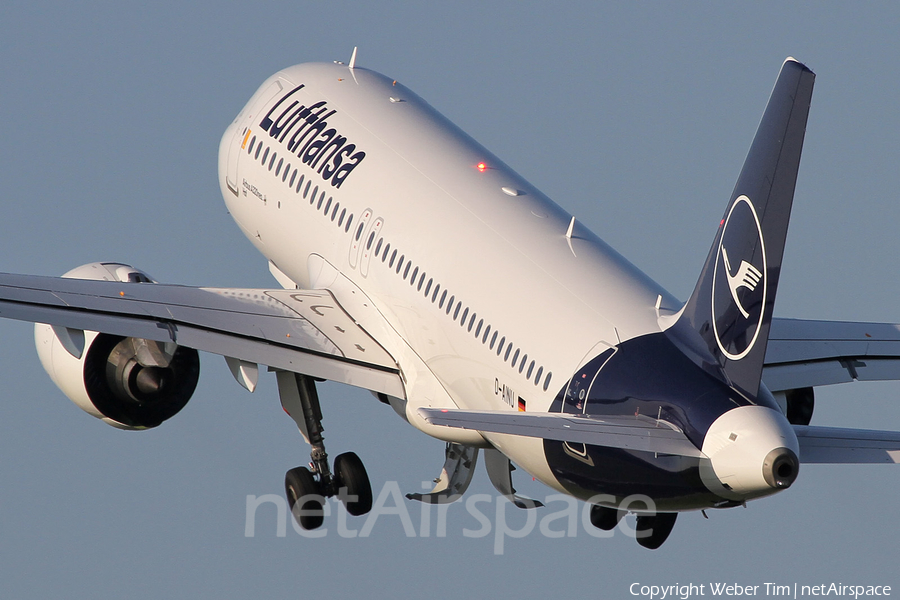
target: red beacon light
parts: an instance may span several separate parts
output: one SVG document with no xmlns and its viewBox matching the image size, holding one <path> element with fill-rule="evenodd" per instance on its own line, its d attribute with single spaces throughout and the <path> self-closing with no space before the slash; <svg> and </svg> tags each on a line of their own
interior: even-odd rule
<svg viewBox="0 0 900 600">
<path fill-rule="evenodd" d="M 483 162 L 479 162 L 476 166 L 477 170 L 480 172 L 485 172 L 488 168 L 488 166 Z"/>
</svg>

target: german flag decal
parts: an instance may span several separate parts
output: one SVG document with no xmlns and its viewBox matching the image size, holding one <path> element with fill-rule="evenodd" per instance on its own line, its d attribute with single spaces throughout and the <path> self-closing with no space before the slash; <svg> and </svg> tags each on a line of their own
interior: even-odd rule
<svg viewBox="0 0 900 600">
<path fill-rule="evenodd" d="M 521 412 L 525 412 L 526 410 L 526 402 L 523 398 L 519 397 L 518 400 L 518 411 Z"/>
</svg>

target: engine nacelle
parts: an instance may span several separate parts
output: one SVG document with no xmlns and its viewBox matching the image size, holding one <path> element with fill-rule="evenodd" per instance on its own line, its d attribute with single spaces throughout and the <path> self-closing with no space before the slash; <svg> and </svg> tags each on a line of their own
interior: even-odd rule
<svg viewBox="0 0 900 600">
<path fill-rule="evenodd" d="M 800 425 L 809 425 L 814 412 L 815 396 L 814 389 L 811 387 L 776 392 L 774 395 L 779 406 L 791 424 Z"/>
<path fill-rule="evenodd" d="M 152 428 L 175 415 L 186 405 L 195 390 L 199 377 L 199 355 L 195 349 L 181 347 L 174 344 L 136 338 L 130 338 L 43 324 L 35 324 L 35 344 L 43 367 L 60 390 L 84 411 L 118 428 L 133 430 Z M 116 263 L 91 263 L 67 272 L 64 277 L 128 282 L 155 283 L 148 275 L 130 266 Z"/>
</svg>

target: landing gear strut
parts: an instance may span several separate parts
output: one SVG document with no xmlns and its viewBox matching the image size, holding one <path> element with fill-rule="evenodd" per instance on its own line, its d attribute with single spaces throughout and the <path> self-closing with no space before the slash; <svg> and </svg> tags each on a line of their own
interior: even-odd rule
<svg viewBox="0 0 900 600">
<path fill-rule="evenodd" d="M 277 377 L 281 402 L 286 412 L 295 420 L 302 435 L 311 446 L 309 467 L 297 467 L 288 471 L 285 477 L 285 491 L 291 511 L 300 526 L 306 529 L 315 529 L 323 524 L 325 498 L 336 496 L 343 502 L 348 512 L 355 516 L 366 514 L 371 510 L 373 501 L 371 486 L 365 468 L 357 455 L 351 451 L 336 457 L 332 474 L 324 444 L 321 410 L 314 380 L 307 376 L 286 372 L 278 372 Z"/>
</svg>

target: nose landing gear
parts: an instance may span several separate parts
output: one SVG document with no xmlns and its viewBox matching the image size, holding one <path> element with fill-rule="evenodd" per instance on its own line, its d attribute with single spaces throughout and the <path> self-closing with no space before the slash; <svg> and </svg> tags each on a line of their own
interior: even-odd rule
<svg viewBox="0 0 900 600">
<path fill-rule="evenodd" d="M 334 473 L 330 469 L 322 432 L 322 415 L 314 380 L 304 375 L 279 371 L 277 377 L 280 398 L 285 411 L 293 418 L 304 438 L 311 446 L 309 467 L 296 467 L 287 472 L 285 478 L 285 491 L 291 511 L 300 526 L 307 530 L 318 528 L 324 522 L 324 503 L 326 498 L 336 496 L 342 501 L 350 514 L 356 516 L 367 514 L 371 510 L 373 501 L 371 486 L 363 463 L 355 453 L 349 452 L 337 456 L 334 462 Z"/>
</svg>

